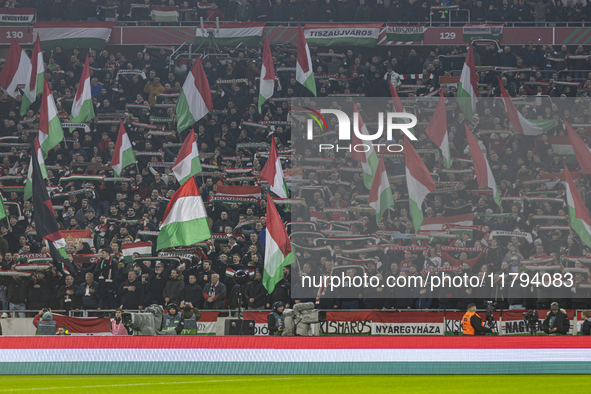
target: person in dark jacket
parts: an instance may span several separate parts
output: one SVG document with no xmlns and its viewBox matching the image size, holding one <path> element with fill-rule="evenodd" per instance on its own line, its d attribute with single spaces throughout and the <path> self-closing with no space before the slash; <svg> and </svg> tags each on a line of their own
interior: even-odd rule
<svg viewBox="0 0 591 394">
<path fill-rule="evenodd" d="M 272 6 L 271 11 L 271 16 L 270 21 L 281 22 L 289 20 L 288 16 L 287 7 L 282 1 L 283 0 L 274 0 L 277 2 Z"/>
<path fill-rule="evenodd" d="M 40 270 L 36 272 L 36 276 L 32 284 L 29 288 L 28 297 L 28 308 L 36 310 L 50 307 L 52 294 L 51 289 L 45 278 L 45 272 Z"/>
<path fill-rule="evenodd" d="M 76 293 L 78 286 L 74 284 L 74 279 L 71 275 L 67 275 L 65 279 L 65 284 L 59 287 L 56 293 L 55 297 L 59 305 L 60 309 L 67 311 L 72 310 L 76 310 L 80 308 L 80 300 Z"/>
<path fill-rule="evenodd" d="M 170 303 L 180 304 L 181 300 L 182 292 L 185 285 L 183 280 L 179 278 L 179 274 L 177 268 L 171 270 L 170 274 L 170 278 L 166 284 L 163 293 L 164 300 L 166 305 Z"/>
<path fill-rule="evenodd" d="M 81 309 L 86 310 L 95 310 L 98 312 L 100 312 L 103 306 L 103 301 L 99 294 L 98 290 L 99 286 L 98 282 L 94 281 L 94 277 L 92 273 L 87 272 L 85 276 L 85 282 L 81 284 L 78 288 L 75 293 L 81 300 Z"/>
<path fill-rule="evenodd" d="M 254 280 L 248 283 L 245 288 L 245 296 L 249 310 L 264 309 L 265 305 L 265 301 L 267 296 L 267 292 L 265 288 L 262 283 L 262 276 L 259 270 L 256 270 Z"/>
<path fill-rule="evenodd" d="M 142 303 L 145 299 L 144 285 L 137 278 L 137 274 L 135 270 L 130 270 L 128 273 L 128 280 L 121 285 L 118 290 L 118 294 L 122 309 L 143 309 Z"/>
<path fill-rule="evenodd" d="M 289 308 L 291 303 L 291 287 L 290 282 L 286 279 L 289 275 L 289 267 L 291 266 L 283 267 L 283 276 L 281 280 L 276 284 L 272 292 L 268 295 L 266 303 L 266 308 L 268 309 L 277 302 L 281 301 L 285 307 Z"/>
<path fill-rule="evenodd" d="M 189 274 L 189 283 L 185 285 L 184 289 L 183 289 L 181 298 L 182 300 L 181 305 L 184 303 L 190 303 L 193 305 L 199 306 L 203 304 L 203 290 L 201 286 L 197 282 L 197 278 L 196 274 Z"/>
<path fill-rule="evenodd" d="M 290 21 L 298 21 L 301 19 L 302 13 L 302 7 L 301 3 L 297 0 L 290 0 L 290 2 L 287 6 L 288 17 Z"/>
<path fill-rule="evenodd" d="M 582 318 L 585 319 L 582 325 L 581 330 L 581 334 L 587 336 L 591 335 L 591 312 L 588 310 L 584 310 L 581 314 Z"/>
<path fill-rule="evenodd" d="M 174 265 L 172 265 L 167 269 L 164 268 L 164 264 L 161 262 L 157 262 L 154 269 L 148 267 L 145 263 L 140 260 L 134 261 L 140 266 L 142 274 L 149 273 L 148 283 L 145 286 L 145 290 L 146 294 L 143 306 L 146 307 L 152 304 L 164 305 L 163 291 L 168 280 L 170 270 L 174 269 Z"/>
<path fill-rule="evenodd" d="M 478 336 L 484 335 L 488 333 L 492 332 L 491 328 L 484 326 L 481 318 L 476 312 L 476 306 L 473 302 L 467 306 L 467 312 L 464 316 L 462 321 L 463 335 Z"/>
<path fill-rule="evenodd" d="M 224 303 L 226 296 L 226 286 L 220 282 L 219 278 L 219 274 L 215 273 L 211 275 L 211 282 L 206 284 L 204 288 L 204 309 L 220 309 L 224 308 Z"/>
<path fill-rule="evenodd" d="M 14 276 L 8 284 L 7 297 L 9 304 L 9 310 L 25 310 L 26 308 L 25 304 L 27 300 L 27 282 L 24 281 L 22 277 Z M 12 317 L 17 317 L 22 318 L 26 317 L 25 313 L 19 312 L 17 313 L 12 313 Z"/>
<path fill-rule="evenodd" d="M 547 334 L 551 334 L 558 335 L 560 334 L 565 335 L 569 332 L 570 328 L 570 321 L 564 309 L 560 309 L 558 302 L 553 302 L 547 315 L 543 323 L 543 331 Z"/>
</svg>

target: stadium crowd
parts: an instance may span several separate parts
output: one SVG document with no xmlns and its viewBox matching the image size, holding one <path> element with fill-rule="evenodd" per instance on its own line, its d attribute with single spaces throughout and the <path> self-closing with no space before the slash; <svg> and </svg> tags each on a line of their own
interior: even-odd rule
<svg viewBox="0 0 591 394">
<path fill-rule="evenodd" d="M 413 0 L 309 0 L 305 1 L 295 0 L 220 0 L 211 2 L 190 0 L 127 0 L 123 1 L 113 0 L 1 0 L 0 6 L 14 8 L 36 8 L 38 20 L 69 21 L 151 21 L 151 10 L 152 6 L 169 7 L 179 7 L 179 20 L 184 22 L 197 21 L 203 18 L 208 21 L 255 21 L 290 22 L 304 21 L 319 22 L 430 22 L 431 7 L 434 7 L 432 20 L 446 22 L 450 19 L 456 23 L 515 22 L 527 25 L 542 24 L 546 22 L 557 23 L 569 22 L 573 24 L 582 23 L 591 19 L 591 8 L 586 0 L 566 1 L 553 1 L 539 0 L 535 1 L 515 0 L 476 1 L 472 0 L 429 0 L 425 1 Z M 448 7 L 457 6 L 458 10 Z"/>
<path fill-rule="evenodd" d="M 453 56 L 433 52 L 421 56 L 413 48 L 405 58 L 399 50 L 367 57 L 350 50 L 325 54 L 313 49 L 318 96 L 390 97 L 389 80 L 395 84 L 406 107 L 418 116 L 416 147 L 439 186 L 429 195 L 423 208 L 425 218 L 446 217 L 475 213 L 474 221 L 457 235 L 447 231 L 445 235 L 414 234 L 407 197 L 403 159 L 395 154 L 384 156 L 396 205 L 388 210 L 378 225 L 366 202 L 369 191 L 363 183 L 359 164 L 345 151 L 327 155 L 316 152 L 317 142 L 326 142 L 334 126 L 312 143 L 303 142 L 304 124 L 296 115 L 290 115 L 289 99 L 300 96 L 313 108 L 315 98 L 294 79 L 295 53 L 291 46 L 273 47 L 278 79 L 275 95 L 258 110 L 258 80 L 260 55 L 250 51 L 230 52 L 231 59 L 204 60 L 204 67 L 213 95 L 214 110 L 194 126 L 204 172 L 197 177 L 214 238 L 197 247 L 179 250 L 175 253 L 193 256 L 175 262 L 137 259 L 127 264 L 121 252 L 122 244 L 152 240 L 154 253 L 157 231 L 168 202 L 179 185 L 170 169 L 181 144 L 191 129 L 176 133 L 174 105 L 192 63 L 168 68 L 168 49 L 148 49 L 131 59 L 120 52 L 90 50 L 91 81 L 96 117 L 90 124 L 90 130 L 64 128 L 66 138 L 45 159 L 57 221 L 63 230 L 91 229 L 94 243 L 70 242 L 67 251 L 78 272 L 37 271 L 30 278 L 0 276 L 3 310 L 80 309 L 95 311 L 118 308 L 137 310 L 152 304 L 187 303 L 207 309 L 236 308 L 239 303 L 250 309 L 264 309 L 281 300 L 287 306 L 311 300 L 323 308 L 416 309 L 463 309 L 473 301 L 480 307 L 491 299 L 498 309 L 547 308 L 553 300 L 569 308 L 589 308 L 588 280 L 591 251 L 569 227 L 563 187 L 557 179 L 564 170 L 563 158 L 553 150 L 547 136 L 566 136 L 562 119 L 576 125 L 580 137 L 590 146 L 591 105 L 584 93 L 591 80 L 567 70 L 589 69 L 588 63 L 547 65 L 547 48 L 524 47 L 514 54 L 509 46 L 499 54 L 494 45 L 478 46 L 476 63 L 490 65 L 487 55 L 506 65 L 521 67 L 518 72 L 489 70 L 479 73 L 481 96 L 499 96 L 497 74 L 510 94 L 524 97 L 519 107 L 525 118 L 552 122 L 546 134 L 537 137 L 514 134 L 502 106 L 492 105 L 492 98 L 480 100 L 475 117 L 467 120 L 454 101 L 455 85 L 440 84 L 439 79 L 462 67 L 461 49 L 449 48 Z M 49 252 L 35 233 L 31 201 L 23 201 L 22 187 L 28 168 L 31 143 L 38 125 L 39 99 L 20 117 L 20 100 L 3 95 L 0 100 L 0 135 L 20 144 L 3 151 L 0 179 L 9 217 L 0 224 L 1 269 L 10 271 L 22 254 Z M 279 149 L 287 181 L 292 184 L 292 198 L 279 204 L 281 217 L 290 227 L 298 262 L 284 269 L 284 278 L 269 295 L 261 283 L 265 246 L 265 197 L 233 202 L 215 198 L 219 186 L 258 186 L 257 174 L 265 164 L 271 137 Z M 459 288 L 443 287 L 433 292 L 426 286 L 404 296 L 389 288 L 382 294 L 361 293 L 351 300 L 324 288 L 304 288 L 302 277 L 330 275 L 334 267 L 356 265 L 348 274 L 365 272 L 380 279 L 418 274 L 426 268 L 441 268 L 442 275 L 458 275 L 468 272 L 486 277 L 493 272 L 495 282 L 479 289 L 466 285 Z M 68 117 L 87 51 L 57 49 L 44 52 L 45 74 L 63 120 Z M 548 265 L 548 271 L 573 272 L 574 285 L 553 290 L 501 286 L 500 278 L 514 272 L 527 272 L 524 260 Z M 501 210 L 476 184 L 466 140 L 465 125 L 475 134 L 488 159 L 503 198 Z M 446 92 L 449 137 L 454 166 L 448 171 L 424 131 L 436 104 L 440 87 Z M 114 177 L 110 164 L 121 119 L 132 142 L 138 163 L 125 169 L 120 178 L 108 182 L 101 176 Z M 332 248 L 322 247 L 323 236 L 340 231 L 351 236 Z M 239 269 L 248 270 L 252 280 L 239 291 L 231 276 Z M 591 204 L 588 176 L 575 179 L 588 208 Z M 401 84 L 400 75 L 422 73 L 425 78 Z M 569 162 L 570 171 L 578 170 L 577 162 Z M 83 258 L 90 255 L 98 257 L 96 262 Z M 129 75 L 117 70 L 139 70 Z M 509 232 L 498 237 L 494 231 Z"/>
</svg>

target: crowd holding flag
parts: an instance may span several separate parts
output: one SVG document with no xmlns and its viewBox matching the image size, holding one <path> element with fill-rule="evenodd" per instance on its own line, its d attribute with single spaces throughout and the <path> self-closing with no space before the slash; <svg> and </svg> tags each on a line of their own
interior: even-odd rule
<svg viewBox="0 0 591 394">
<path fill-rule="evenodd" d="M 378 225 L 380 223 L 384 214 L 390 207 L 394 205 L 394 201 L 393 196 L 385 167 L 383 156 L 381 156 L 379 161 L 373 181 L 368 200 L 368 204 L 376 210 L 376 221 Z"/>
<path fill-rule="evenodd" d="M 478 91 L 478 78 L 476 72 L 474 61 L 473 50 L 472 45 L 469 45 L 467 55 L 462 70 L 459 83 L 458 82 L 457 93 L 458 103 L 467 120 L 471 121 L 476 111 L 476 105 L 479 96 Z"/>
<path fill-rule="evenodd" d="M 441 89 L 440 98 L 432 118 L 426 128 L 426 135 L 438 146 L 442 153 L 444 163 L 447 169 L 451 168 L 452 162 L 451 152 L 449 142 L 449 136 L 447 128 L 447 118 L 443 91 Z"/>
<path fill-rule="evenodd" d="M 409 196 L 409 202 L 414 229 L 418 232 L 423 220 L 422 205 L 428 193 L 435 190 L 436 186 L 427 167 L 411 144 L 409 139 L 405 135 L 404 140 L 404 145 L 406 172 L 406 179 Z"/>
</svg>

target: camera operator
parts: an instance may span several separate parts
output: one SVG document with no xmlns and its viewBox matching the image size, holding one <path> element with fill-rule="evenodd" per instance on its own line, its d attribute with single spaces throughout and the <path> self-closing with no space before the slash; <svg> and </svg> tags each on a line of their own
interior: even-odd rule
<svg viewBox="0 0 591 394">
<path fill-rule="evenodd" d="M 485 327 L 481 317 L 476 313 L 476 306 L 474 303 L 470 303 L 467 307 L 467 313 L 463 317 L 462 321 L 463 335 L 475 336 L 484 335 L 493 331 L 490 327 Z"/>
<path fill-rule="evenodd" d="M 169 303 L 167 306 L 168 314 L 164 315 L 162 323 L 162 331 L 175 330 L 178 336 L 184 328 L 184 320 L 181 314 L 177 305 L 173 303 Z"/>
<path fill-rule="evenodd" d="M 273 311 L 269 314 L 267 318 L 268 330 L 269 336 L 281 336 L 284 330 L 284 322 L 285 318 L 283 315 L 284 305 L 282 301 L 278 301 L 273 304 Z"/>
<path fill-rule="evenodd" d="M 543 331 L 547 334 L 552 334 L 556 335 L 560 334 L 565 335 L 567 334 L 570 328 L 570 322 L 567 315 L 565 310 L 559 308 L 559 304 L 557 302 L 553 302 L 550 309 L 543 323 Z"/>
</svg>

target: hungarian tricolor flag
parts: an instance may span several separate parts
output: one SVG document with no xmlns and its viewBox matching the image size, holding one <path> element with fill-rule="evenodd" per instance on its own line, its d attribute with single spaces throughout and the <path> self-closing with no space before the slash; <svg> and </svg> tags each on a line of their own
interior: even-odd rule
<svg viewBox="0 0 591 394">
<path fill-rule="evenodd" d="M 569 215 L 569 224 L 577 232 L 583 243 L 589 247 L 591 247 L 591 217 L 589 216 L 589 212 L 584 203 L 565 164 L 565 176 L 566 180 L 564 184 L 566 188 L 566 197 Z"/>
<path fill-rule="evenodd" d="M 551 129 L 556 127 L 557 123 L 554 119 L 546 120 L 528 120 L 517 110 L 510 97 L 503 85 L 500 78 L 498 78 L 499 85 L 504 105 L 510 121 L 515 131 L 520 134 L 527 135 L 537 135 L 542 134 Z"/>
<path fill-rule="evenodd" d="M 588 175 L 591 174 L 591 149 L 585 143 L 568 122 L 564 120 L 565 125 L 567 130 L 569 139 L 575 154 L 578 163 L 583 173 Z"/>
<path fill-rule="evenodd" d="M 396 89 L 392 83 L 390 79 L 388 82 L 390 87 L 391 95 L 393 101 L 393 105 L 396 112 L 401 113 L 406 113 L 402 102 L 398 94 Z M 411 122 L 407 119 L 401 118 L 396 118 L 396 122 L 400 124 L 408 123 Z M 413 127 L 409 130 L 411 131 L 414 136 L 415 134 Z"/>
<path fill-rule="evenodd" d="M 183 246 L 188 246 L 211 238 L 208 221 L 207 214 L 194 177 L 190 177 L 175 193 L 170 201 L 164 214 L 157 240 L 157 250 L 174 247 Z"/>
<path fill-rule="evenodd" d="M 476 104 L 479 96 L 477 87 L 478 79 L 476 72 L 474 63 L 473 50 L 472 46 L 469 45 L 467 56 L 463 67 L 457 89 L 457 97 L 460 108 L 468 121 L 472 121 L 472 117 L 476 112 Z"/>
<path fill-rule="evenodd" d="M 45 183 L 40 170 L 37 155 L 32 154 L 32 180 L 33 202 L 33 219 L 36 225 L 37 236 L 49 241 L 53 259 L 59 261 L 68 258 L 66 251 L 66 243 L 60 231 L 56 220 L 54 214 L 53 206 L 48 194 Z"/>
<path fill-rule="evenodd" d="M 121 251 L 124 258 L 124 263 L 129 263 L 133 261 L 133 254 L 138 253 L 141 257 L 152 256 L 152 243 L 149 241 L 145 242 L 135 242 L 123 243 L 121 247 Z"/>
<path fill-rule="evenodd" d="M 373 181 L 369 196 L 368 203 L 376 212 L 376 221 L 378 225 L 380 223 L 384 214 L 388 208 L 394 205 L 393 197 L 384 163 L 383 156 L 379 160 L 379 161 Z"/>
<path fill-rule="evenodd" d="M 316 97 L 316 86 L 311 57 L 309 48 L 302 28 L 300 24 L 298 24 L 297 47 L 296 78 L 296 80 L 309 90 Z"/>
<path fill-rule="evenodd" d="M 292 250 L 290 240 L 285 227 L 278 212 L 274 202 L 268 192 L 267 195 L 266 224 L 266 234 L 265 257 L 263 277 L 263 284 L 269 294 L 273 291 L 276 284 L 283 278 L 282 269 L 283 267 L 291 264 Z"/>
<path fill-rule="evenodd" d="M 265 36 L 264 42 L 262 64 L 261 68 L 260 83 L 259 94 L 258 107 L 260 113 L 263 103 L 272 96 L 274 92 L 275 75 L 272 56 L 267 37 Z"/>
<path fill-rule="evenodd" d="M 176 178 L 182 186 L 185 182 L 190 178 L 202 171 L 197 144 L 194 133 L 192 129 L 185 139 L 173 166 L 172 170 Z"/>
<path fill-rule="evenodd" d="M 264 178 L 269 182 L 270 188 L 275 194 L 281 198 L 288 198 L 289 195 L 287 185 L 284 178 L 283 173 L 274 138 L 272 138 L 271 150 L 267 162 L 259 175 Z"/>
<path fill-rule="evenodd" d="M 31 63 L 29 58 L 14 38 L 13 37 L 8 55 L 0 73 L 0 87 L 10 96 L 15 99 L 21 94 L 17 89 L 19 85 L 26 85 L 30 75 Z"/>
<path fill-rule="evenodd" d="M 95 117 L 94 109 L 91 92 L 91 88 L 89 68 L 89 59 L 87 55 L 81 76 L 80 82 L 77 89 L 76 95 L 73 102 L 70 120 L 73 123 L 83 123 L 89 121 Z"/>
<path fill-rule="evenodd" d="M 411 144 L 407 136 L 405 136 L 404 145 L 406 172 L 406 178 L 409 197 L 409 202 L 414 228 L 418 232 L 423 220 L 422 205 L 428 193 L 435 190 L 436 186 L 425 164 Z"/>
<path fill-rule="evenodd" d="M 470 153 L 472 157 L 476 178 L 478 185 L 482 187 L 487 187 L 493 189 L 493 199 L 499 207 L 501 206 L 499 190 L 498 189 L 492 171 L 488 162 L 476 139 L 466 124 L 465 125 L 466 137 L 468 141 Z"/>
<path fill-rule="evenodd" d="M 44 73 L 45 69 L 41 47 L 38 34 L 37 35 L 31 59 L 31 67 L 30 76 L 27 80 L 22 98 L 21 110 L 20 111 L 21 116 L 25 115 L 31 103 L 35 102 L 37 95 L 43 92 Z"/>
<path fill-rule="evenodd" d="M 210 87 L 200 59 L 198 59 L 189 73 L 182 88 L 176 107 L 177 123 L 177 131 L 181 132 L 195 123 L 205 116 L 213 107 Z"/>
<path fill-rule="evenodd" d="M 40 148 L 43 153 L 43 158 L 46 159 L 49 151 L 52 149 L 62 141 L 64 137 L 64 133 L 63 131 L 53 95 L 48 85 L 46 80 L 44 80 L 43 91 L 43 97 L 40 111 L 39 130 L 38 136 Z"/>
<path fill-rule="evenodd" d="M 111 166 L 116 176 L 121 176 L 122 170 L 129 165 L 133 164 L 136 161 L 132 146 L 122 121 L 120 124 L 119 132 L 112 159 L 111 162 Z"/>
<path fill-rule="evenodd" d="M 452 162 L 447 126 L 447 120 L 444 95 L 441 89 L 440 98 L 438 104 L 432 118 L 426 128 L 426 135 L 440 148 L 446 168 L 451 168 Z"/>
<path fill-rule="evenodd" d="M 367 189 L 371 191 L 374 175 L 379 161 L 372 144 L 365 144 L 369 146 L 369 150 L 362 149 L 362 152 L 359 152 L 353 148 L 352 155 L 353 159 L 361 162 L 362 172 L 364 184 Z M 358 129 L 362 135 L 370 136 L 368 130 L 362 118 L 355 105 L 353 103 L 354 115 L 354 122 L 358 122 Z M 362 145 L 365 143 L 353 132 L 351 146 Z"/>
</svg>

